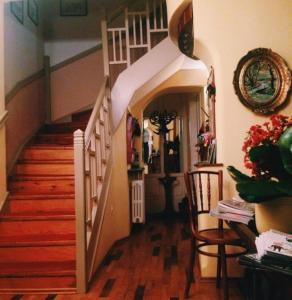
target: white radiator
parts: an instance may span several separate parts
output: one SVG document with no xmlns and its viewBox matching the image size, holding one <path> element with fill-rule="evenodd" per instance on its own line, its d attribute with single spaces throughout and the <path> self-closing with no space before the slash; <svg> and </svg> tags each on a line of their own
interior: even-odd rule
<svg viewBox="0 0 292 300">
<path fill-rule="evenodd" d="M 132 222 L 135 223 L 145 223 L 145 203 L 144 188 L 144 184 L 143 180 L 133 180 L 131 184 L 131 188 L 132 212 Z"/>
</svg>

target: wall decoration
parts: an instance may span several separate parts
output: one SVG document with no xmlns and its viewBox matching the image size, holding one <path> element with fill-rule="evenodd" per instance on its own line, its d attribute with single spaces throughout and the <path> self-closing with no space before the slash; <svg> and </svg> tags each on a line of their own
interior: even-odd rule
<svg viewBox="0 0 292 300">
<path fill-rule="evenodd" d="M 194 45 L 193 24 L 193 8 L 192 4 L 189 4 L 185 10 L 183 12 L 179 20 L 178 25 L 178 43 L 180 51 L 186 55 L 187 56 L 192 58 L 196 58 L 193 55 Z"/>
<path fill-rule="evenodd" d="M 37 0 L 28 0 L 28 15 L 32 22 L 37 26 L 39 22 L 39 10 L 38 5 L 36 1 Z"/>
<path fill-rule="evenodd" d="M 87 0 L 60 0 L 60 15 L 63 16 L 86 16 L 87 14 Z"/>
<path fill-rule="evenodd" d="M 234 74 L 233 84 L 236 93 L 243 104 L 255 112 L 261 114 L 265 114 L 270 113 L 283 104 L 288 97 L 288 95 L 291 85 L 291 73 L 286 63 L 282 57 L 270 49 L 264 48 L 258 48 L 248 52 L 239 62 Z"/>
<path fill-rule="evenodd" d="M 10 2 L 10 10 L 11 12 L 20 23 L 23 24 L 24 18 L 24 5 L 22 0 L 20 1 L 14 1 Z"/>
</svg>

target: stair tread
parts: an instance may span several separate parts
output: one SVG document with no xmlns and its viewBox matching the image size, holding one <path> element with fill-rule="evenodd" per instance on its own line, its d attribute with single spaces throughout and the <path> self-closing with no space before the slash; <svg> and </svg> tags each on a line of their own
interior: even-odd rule
<svg viewBox="0 0 292 300">
<path fill-rule="evenodd" d="M 0 222 L 19 221 L 32 221 L 30 222 L 41 220 L 75 220 L 75 215 L 71 214 L 65 215 L 59 215 L 55 213 L 50 214 L 46 213 L 47 214 L 32 214 L 28 215 L 18 214 L 10 214 L 0 215 Z M 0 234 L 1 236 L 1 231 Z"/>
<path fill-rule="evenodd" d="M 57 246 L 75 246 L 76 241 L 75 240 L 75 234 L 64 234 L 59 233 L 55 234 L 45 234 L 39 235 L 40 234 L 16 236 L 11 235 L 2 237 L 0 234 L 0 248 L 3 247 L 15 248 L 16 247 L 34 247 Z"/>
<path fill-rule="evenodd" d="M 0 262 L 0 277 L 19 276 L 19 277 L 36 276 L 66 276 L 70 275 L 74 277 L 75 273 L 76 264 L 74 260 L 70 260 L 66 261 L 60 261 L 36 262 L 32 261 L 24 262 Z"/>
<path fill-rule="evenodd" d="M 68 145 L 50 144 L 30 144 L 26 146 L 25 149 L 32 150 L 65 150 L 72 150 L 75 148 L 72 146 Z"/>
<path fill-rule="evenodd" d="M 35 294 L 39 293 L 46 294 L 58 294 L 60 293 L 65 294 L 65 293 L 69 294 L 76 293 L 76 279 L 75 275 L 69 275 L 67 276 L 54 276 L 30 277 L 26 277 L 20 278 L 20 276 L 14 278 L 11 276 L 8 278 L 0 278 L 0 294 Z"/>
<path fill-rule="evenodd" d="M 61 180 L 68 181 L 74 181 L 74 176 L 70 175 L 63 175 L 65 174 L 57 175 L 59 174 L 53 175 L 46 175 L 39 174 L 35 175 L 15 175 L 11 180 L 11 182 L 28 181 L 45 181 L 43 180 L 50 181 L 63 181 Z"/>
<path fill-rule="evenodd" d="M 9 199 L 14 201 L 29 200 L 55 200 L 66 199 L 70 199 L 74 200 L 75 199 L 75 195 L 73 194 L 65 194 L 47 195 L 41 195 L 43 194 L 38 195 L 32 194 L 33 195 L 21 194 L 15 194 L 11 193 L 9 196 Z"/>
<path fill-rule="evenodd" d="M 72 159 L 58 159 L 60 160 L 54 159 L 50 159 L 46 160 L 42 159 L 21 159 L 16 163 L 19 165 L 25 165 L 29 164 L 38 165 L 36 164 L 45 165 L 50 165 L 54 164 L 59 165 L 70 165 L 74 164 L 74 160 Z"/>
</svg>

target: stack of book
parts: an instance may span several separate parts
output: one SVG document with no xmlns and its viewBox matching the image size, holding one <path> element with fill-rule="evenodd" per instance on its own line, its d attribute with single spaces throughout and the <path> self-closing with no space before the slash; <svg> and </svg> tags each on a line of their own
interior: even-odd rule
<svg viewBox="0 0 292 300">
<path fill-rule="evenodd" d="M 288 265 L 292 266 L 292 235 L 281 232 L 274 230 L 270 230 L 261 234 L 257 237 L 255 242 L 257 247 L 258 257 L 262 263 L 269 265 L 278 265 L 283 267 Z"/>
<path fill-rule="evenodd" d="M 231 200 L 220 200 L 218 206 L 212 209 L 211 208 L 210 214 L 211 216 L 219 218 L 225 220 L 239 222 L 246 224 L 248 224 L 254 217 L 254 205 L 246 202 L 239 198 L 234 198 Z"/>
</svg>

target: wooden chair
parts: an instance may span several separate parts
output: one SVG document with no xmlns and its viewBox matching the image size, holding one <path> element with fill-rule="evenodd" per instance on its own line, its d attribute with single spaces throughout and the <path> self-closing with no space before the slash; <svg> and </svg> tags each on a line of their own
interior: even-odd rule
<svg viewBox="0 0 292 300">
<path fill-rule="evenodd" d="M 247 252 L 244 247 L 240 252 L 230 254 L 226 254 L 225 245 L 233 245 L 243 247 L 241 240 L 233 230 L 224 228 L 223 227 L 223 220 L 218 220 L 218 227 L 201 230 L 198 229 L 198 216 L 204 214 L 209 214 L 211 207 L 212 187 L 217 186 L 218 201 L 222 200 L 223 196 L 223 175 L 222 171 L 195 171 L 191 172 L 187 172 L 184 174 L 187 193 L 191 235 L 191 239 L 190 243 L 191 248 L 189 266 L 187 270 L 187 281 L 184 296 L 188 299 L 191 283 L 195 281 L 194 274 L 194 266 L 197 253 L 208 256 L 217 258 L 217 276 L 216 285 L 219 289 L 222 274 L 224 300 L 228 300 L 228 282 L 226 258 L 238 256 Z M 217 253 L 208 252 L 202 248 L 209 245 L 213 245 L 217 246 Z"/>
</svg>

